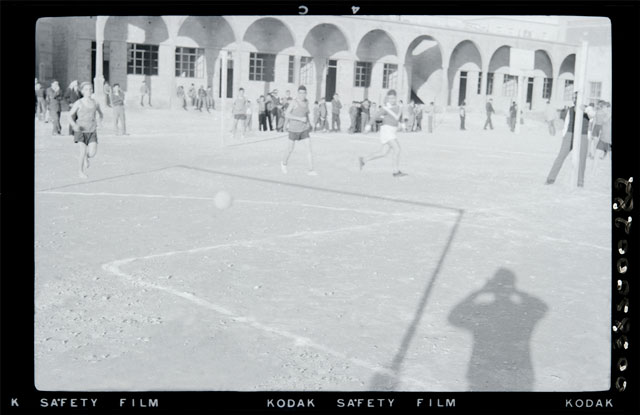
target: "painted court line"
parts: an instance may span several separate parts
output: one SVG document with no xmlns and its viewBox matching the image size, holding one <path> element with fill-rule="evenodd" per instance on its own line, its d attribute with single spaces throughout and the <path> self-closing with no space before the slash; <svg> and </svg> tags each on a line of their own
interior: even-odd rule
<svg viewBox="0 0 640 415">
<path fill-rule="evenodd" d="M 322 205 L 303 203 L 280 201 L 263 201 L 257 200 L 235 199 L 234 203 L 269 205 L 286 205 L 322 209 L 336 211 L 352 212 L 362 214 L 399 217 L 420 220 L 433 220 L 433 215 L 428 216 L 416 213 L 407 213 L 389 212 L 366 209 L 360 209 Z M 140 197 L 138 198 L 161 199 L 192 200 L 215 201 L 214 197 L 191 196 L 183 195 L 142 194 L 103 192 L 81 192 L 59 191 L 39 191 L 40 194 L 63 195 L 93 197 L 97 196 L 131 198 Z M 437 223 L 441 220 L 435 220 Z"/>
<path fill-rule="evenodd" d="M 103 270 L 120 277 L 136 286 L 155 289 L 179 297 L 196 305 L 216 312 L 258 330 L 278 335 L 290 340 L 297 346 L 306 347 L 314 349 L 369 370 L 374 373 L 383 373 L 400 381 L 409 382 L 425 390 L 428 386 L 417 380 L 412 378 L 400 376 L 392 370 L 377 364 L 353 357 L 316 342 L 308 337 L 298 335 L 292 332 L 267 325 L 250 316 L 241 316 L 224 307 L 199 297 L 194 294 L 177 290 L 173 288 L 144 281 L 131 274 L 125 272 L 120 268 L 136 261 L 162 257 L 167 257 L 182 254 L 188 254 L 235 246 L 249 246 L 269 240 L 284 238 L 294 238 L 305 236 L 348 231 L 379 226 L 387 226 L 393 223 L 412 221 L 409 219 L 392 221 L 366 225 L 352 226 L 320 231 L 307 231 L 253 240 L 238 241 L 225 244 L 221 244 L 178 251 L 171 251 L 162 253 L 116 260 L 102 265 Z"/>
</svg>

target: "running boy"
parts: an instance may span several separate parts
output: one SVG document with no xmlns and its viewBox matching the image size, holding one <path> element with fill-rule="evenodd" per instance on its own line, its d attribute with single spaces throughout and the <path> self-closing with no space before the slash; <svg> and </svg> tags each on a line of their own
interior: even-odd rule
<svg viewBox="0 0 640 415">
<path fill-rule="evenodd" d="M 87 178 L 85 172 L 89 165 L 89 158 L 95 157 L 97 149 L 98 138 L 96 131 L 97 124 L 96 119 L 96 112 L 100 115 L 101 122 L 104 117 L 99 105 L 91 96 L 93 92 L 91 83 L 87 82 L 83 82 L 80 87 L 82 98 L 76 101 L 71 108 L 69 115 L 69 122 L 74 132 L 74 142 L 80 144 L 80 163 L 79 178 Z"/>
<path fill-rule="evenodd" d="M 408 175 L 399 170 L 400 146 L 396 136 L 397 129 L 402 114 L 401 107 L 396 104 L 396 91 L 392 89 L 387 92 L 385 100 L 385 105 L 381 107 L 375 115 L 376 119 L 382 118 L 382 125 L 380 128 L 380 140 L 382 145 L 379 151 L 368 156 L 364 157 L 359 157 L 359 166 L 361 171 L 365 164 L 373 160 L 386 157 L 391 150 L 392 154 L 393 177 L 400 177 Z"/>
<path fill-rule="evenodd" d="M 309 117 L 309 109 L 308 102 L 306 98 L 307 91 L 305 86 L 301 85 L 298 89 L 297 93 L 297 98 L 291 102 L 285 114 L 288 123 L 289 139 L 281 166 L 282 172 L 287 174 L 287 164 L 290 156 L 294 149 L 296 141 L 300 141 L 306 139 L 308 155 L 309 170 L 307 174 L 313 177 L 317 175 L 313 168 L 313 159 L 311 141 L 309 134 L 311 127 L 311 123 Z"/>
</svg>

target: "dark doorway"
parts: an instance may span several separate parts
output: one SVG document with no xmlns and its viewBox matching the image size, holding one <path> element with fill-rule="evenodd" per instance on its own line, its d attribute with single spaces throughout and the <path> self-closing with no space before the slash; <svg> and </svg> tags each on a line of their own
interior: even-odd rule
<svg viewBox="0 0 640 415">
<path fill-rule="evenodd" d="M 326 87 L 325 96 L 328 102 L 332 99 L 336 91 L 337 64 L 337 60 L 329 60 L 328 63 L 326 81 Z"/>
<path fill-rule="evenodd" d="M 106 42 L 103 45 L 103 76 L 105 81 L 109 82 L 109 46 Z M 96 73 L 96 62 L 97 46 L 95 41 L 92 41 L 91 46 L 91 83 L 95 79 Z"/>
<path fill-rule="evenodd" d="M 229 59 L 227 62 L 227 98 L 233 98 L 233 60 Z M 223 67 L 221 63 L 220 67 L 219 86 L 219 98 L 222 98 L 222 93 Z"/>
<path fill-rule="evenodd" d="M 526 102 L 529 106 L 529 110 L 531 110 L 532 106 L 533 89 L 534 83 L 534 78 L 529 76 L 528 81 L 527 91 Z"/>
<path fill-rule="evenodd" d="M 414 90 L 411 90 L 411 95 L 410 99 L 414 101 L 417 104 L 424 104 L 424 103 L 418 96 Z"/>
<path fill-rule="evenodd" d="M 466 98 L 467 80 L 467 72 L 461 70 L 460 75 L 459 92 L 458 105 L 462 105 Z"/>
</svg>

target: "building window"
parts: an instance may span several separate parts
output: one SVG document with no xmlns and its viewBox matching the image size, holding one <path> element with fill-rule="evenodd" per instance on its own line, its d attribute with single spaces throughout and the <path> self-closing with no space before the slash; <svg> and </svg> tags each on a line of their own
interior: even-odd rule
<svg viewBox="0 0 640 415">
<path fill-rule="evenodd" d="M 550 99 L 551 97 L 552 88 L 553 80 L 552 78 L 544 78 L 542 94 L 542 98 L 545 99 Z"/>
<path fill-rule="evenodd" d="M 178 76 L 194 78 L 204 78 L 204 63 L 205 59 L 204 54 L 204 49 L 200 48 L 194 48 L 176 47 L 175 58 L 175 75 Z"/>
<path fill-rule="evenodd" d="M 288 82 L 290 83 L 294 83 L 295 57 L 291 55 L 289 56 L 288 71 Z"/>
<path fill-rule="evenodd" d="M 479 71 L 478 76 L 477 91 L 477 95 L 481 95 L 482 87 L 482 79 L 483 73 Z"/>
<path fill-rule="evenodd" d="M 314 66 L 312 57 L 306 57 L 302 56 L 300 62 L 300 72 L 299 76 L 301 85 L 305 85 L 314 84 Z"/>
<path fill-rule="evenodd" d="M 486 94 L 488 95 L 492 95 L 493 93 L 494 73 L 492 72 L 488 72 L 487 77 L 487 83 Z"/>
<path fill-rule="evenodd" d="M 574 81 L 572 80 L 565 80 L 565 84 L 563 98 L 564 101 L 572 101 L 573 99 L 573 89 Z"/>
<path fill-rule="evenodd" d="M 273 82 L 275 78 L 275 60 L 276 56 L 275 54 L 255 53 L 250 53 L 249 80 L 258 81 Z"/>
<path fill-rule="evenodd" d="M 159 47 L 156 45 L 139 44 L 127 43 L 127 54 L 128 58 L 127 63 L 127 74 L 148 75 L 158 75 L 158 51 Z"/>
<path fill-rule="evenodd" d="M 591 103 L 595 104 L 599 101 L 601 97 L 602 83 L 600 82 L 590 82 L 590 88 L 589 103 Z"/>
<path fill-rule="evenodd" d="M 369 87 L 370 85 L 372 64 L 371 62 L 356 62 L 355 71 L 355 78 L 354 87 Z"/>
<path fill-rule="evenodd" d="M 517 76 L 513 75 L 505 74 L 503 82 L 503 89 L 502 94 L 503 96 L 514 97 L 517 95 Z"/>
<path fill-rule="evenodd" d="M 397 83 L 398 71 L 398 65 L 385 63 L 383 69 L 383 83 L 382 88 L 389 89 L 396 88 Z"/>
</svg>

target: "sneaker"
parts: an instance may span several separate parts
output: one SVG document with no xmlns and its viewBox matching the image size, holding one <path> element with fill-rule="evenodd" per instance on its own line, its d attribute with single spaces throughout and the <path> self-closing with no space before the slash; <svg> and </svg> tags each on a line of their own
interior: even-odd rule
<svg viewBox="0 0 640 415">
<path fill-rule="evenodd" d="M 394 172 L 393 175 L 395 177 L 403 177 L 409 175 L 405 173 L 400 171 L 396 171 L 398 172 Z"/>
<path fill-rule="evenodd" d="M 312 170 L 308 171 L 307 175 L 312 176 L 318 176 L 318 173 L 316 171 Z"/>
<path fill-rule="evenodd" d="M 359 157 L 358 162 L 359 160 L 359 169 L 362 170 L 365 164 L 365 162 L 363 158 L 364 157 Z"/>
<path fill-rule="evenodd" d="M 281 167 L 282 173 L 287 174 L 288 170 L 287 169 L 287 165 L 285 165 L 285 164 L 281 162 Z"/>
</svg>

